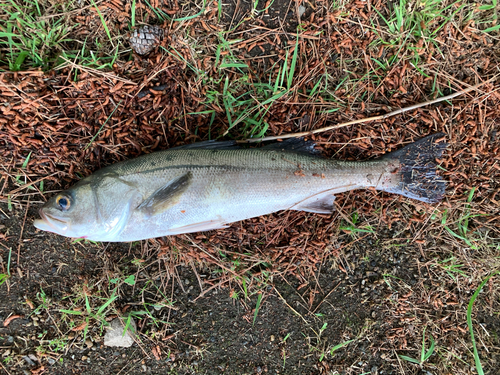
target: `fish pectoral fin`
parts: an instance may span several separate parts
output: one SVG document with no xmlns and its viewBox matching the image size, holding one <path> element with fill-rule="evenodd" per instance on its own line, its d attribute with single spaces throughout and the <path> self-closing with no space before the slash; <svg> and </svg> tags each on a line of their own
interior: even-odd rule
<svg viewBox="0 0 500 375">
<path fill-rule="evenodd" d="M 292 210 L 303 211 L 315 213 L 331 214 L 334 210 L 334 205 L 335 197 L 329 190 L 327 193 L 323 192 L 307 198 L 289 208 Z"/>
<path fill-rule="evenodd" d="M 228 228 L 229 226 L 224 222 L 220 220 L 211 220 L 207 221 L 200 222 L 178 227 L 171 228 L 169 231 L 169 234 L 176 234 L 189 233 L 206 231 L 211 230 Z"/>
<path fill-rule="evenodd" d="M 191 171 L 170 181 L 165 185 L 157 190 L 136 208 L 145 212 L 149 217 L 163 212 L 178 203 L 182 195 L 191 184 L 192 176 Z"/>
</svg>

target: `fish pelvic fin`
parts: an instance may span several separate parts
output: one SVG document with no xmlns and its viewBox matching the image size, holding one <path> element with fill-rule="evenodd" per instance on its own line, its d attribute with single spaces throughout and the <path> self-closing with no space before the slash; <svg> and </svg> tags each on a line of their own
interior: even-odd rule
<svg viewBox="0 0 500 375">
<path fill-rule="evenodd" d="M 426 137 L 415 142 L 397 151 L 391 153 L 384 157 L 385 160 L 391 160 L 399 163 L 400 166 L 398 171 L 400 182 L 395 186 L 383 189 L 388 192 L 402 195 L 410 198 L 429 203 L 435 203 L 440 201 L 443 197 L 445 193 L 446 182 L 436 173 L 437 167 L 436 159 L 440 158 L 448 143 L 439 142 L 444 138 L 444 133 L 438 133 Z"/>
<path fill-rule="evenodd" d="M 335 197 L 332 191 L 327 191 L 309 197 L 299 202 L 289 209 L 301 211 L 324 214 L 331 214 L 334 210 L 334 203 Z"/>
</svg>

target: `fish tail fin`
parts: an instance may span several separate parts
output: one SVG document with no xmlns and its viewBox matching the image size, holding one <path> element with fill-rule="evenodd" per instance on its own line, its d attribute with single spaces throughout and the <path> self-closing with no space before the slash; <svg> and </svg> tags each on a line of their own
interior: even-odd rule
<svg viewBox="0 0 500 375">
<path fill-rule="evenodd" d="M 396 186 L 384 190 L 428 203 L 435 203 L 440 201 L 444 197 L 446 183 L 441 177 L 436 174 L 437 164 L 436 159 L 440 158 L 447 145 L 446 143 L 436 143 L 444 137 L 444 133 L 438 133 L 426 137 L 406 146 L 399 150 L 391 153 L 383 158 L 399 162 L 400 167 L 398 171 L 400 180 Z"/>
</svg>

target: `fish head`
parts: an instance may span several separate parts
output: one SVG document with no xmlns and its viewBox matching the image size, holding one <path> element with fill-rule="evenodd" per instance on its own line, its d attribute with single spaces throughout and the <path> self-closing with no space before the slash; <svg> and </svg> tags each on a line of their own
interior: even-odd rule
<svg viewBox="0 0 500 375">
<path fill-rule="evenodd" d="M 35 220 L 34 225 L 38 229 L 55 233 L 63 236 L 77 238 L 87 238 L 98 229 L 98 224 L 95 219 L 98 215 L 93 192 L 90 181 L 82 180 L 73 187 L 58 194 L 50 198 L 39 210 L 40 219 Z"/>
</svg>

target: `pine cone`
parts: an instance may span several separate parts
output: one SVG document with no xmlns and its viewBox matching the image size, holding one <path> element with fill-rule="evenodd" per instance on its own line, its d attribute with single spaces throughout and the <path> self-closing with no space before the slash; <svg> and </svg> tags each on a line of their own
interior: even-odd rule
<svg viewBox="0 0 500 375">
<path fill-rule="evenodd" d="M 132 48 L 137 54 L 141 55 L 145 55 L 151 52 L 161 41 L 165 33 L 164 29 L 158 26 L 146 25 L 135 30 L 129 41 Z"/>
</svg>

